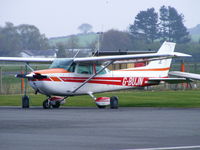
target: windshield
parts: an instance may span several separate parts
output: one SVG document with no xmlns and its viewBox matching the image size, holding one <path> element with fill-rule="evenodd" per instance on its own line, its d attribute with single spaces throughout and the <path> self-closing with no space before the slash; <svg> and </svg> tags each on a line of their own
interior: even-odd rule
<svg viewBox="0 0 200 150">
<path fill-rule="evenodd" d="M 55 59 L 49 68 L 64 68 L 65 70 L 69 70 L 69 69 L 73 62 L 73 59 L 67 58 L 57 58 L 59 59 Z"/>
</svg>

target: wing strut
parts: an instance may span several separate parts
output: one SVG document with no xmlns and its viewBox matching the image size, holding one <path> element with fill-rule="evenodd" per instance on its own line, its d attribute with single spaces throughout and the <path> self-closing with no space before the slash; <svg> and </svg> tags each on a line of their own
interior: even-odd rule
<svg viewBox="0 0 200 150">
<path fill-rule="evenodd" d="M 86 80 L 78 87 L 73 91 L 72 90 L 72 94 L 73 94 L 83 86 L 87 83 L 93 78 L 106 68 L 114 62 L 115 61 L 111 61 L 108 63 L 102 68 L 90 77 Z"/>
</svg>

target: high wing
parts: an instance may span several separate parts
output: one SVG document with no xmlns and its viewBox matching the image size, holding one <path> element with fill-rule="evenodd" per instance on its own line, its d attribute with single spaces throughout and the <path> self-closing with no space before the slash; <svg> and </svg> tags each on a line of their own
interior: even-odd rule
<svg viewBox="0 0 200 150">
<path fill-rule="evenodd" d="M 170 54 L 162 54 L 157 53 L 145 54 L 127 55 L 114 56 L 110 56 L 92 57 L 76 58 L 75 57 L 73 61 L 76 62 L 85 62 L 90 63 L 99 62 L 101 63 L 109 61 L 120 61 L 129 62 L 131 61 L 124 61 L 126 60 L 130 60 L 145 59 L 146 61 L 150 60 L 150 61 L 155 59 L 165 59 L 175 57 L 186 57 L 191 56 L 186 54 L 175 52 L 174 52 Z M 50 63 L 54 61 L 56 59 L 60 59 L 58 58 L 38 58 L 20 57 L 0 57 L 0 61 L 14 62 L 18 62 L 35 63 Z M 138 61 L 134 61 L 132 62 L 136 62 Z"/>
<path fill-rule="evenodd" d="M 138 54 L 124 55 L 107 56 L 95 57 L 74 58 L 73 57 L 73 62 L 92 63 L 99 63 L 103 64 L 105 62 L 112 62 L 109 64 L 111 64 L 118 61 L 124 61 L 131 60 L 136 62 L 141 60 L 142 59 L 146 61 L 149 61 L 161 59 L 166 59 L 174 57 L 186 57 L 191 56 L 191 55 L 175 52 L 174 51 L 175 47 L 175 43 L 169 42 L 164 42 L 160 48 L 157 53 Z M 0 57 L 0 61 L 20 62 L 27 62 L 25 63 L 34 62 L 38 63 L 39 62 L 44 63 L 48 63 L 52 62 L 57 58 L 32 58 L 14 57 Z M 67 57 L 66 59 L 68 59 Z"/>
<path fill-rule="evenodd" d="M 0 61 L 15 62 L 26 62 L 27 63 L 31 62 L 34 63 L 32 62 L 39 63 L 50 63 L 54 61 L 56 59 L 54 58 L 37 58 L 23 57 L 0 57 Z"/>
<path fill-rule="evenodd" d="M 200 80 L 200 74 L 191 73 L 185 72 L 176 71 L 172 71 L 168 73 L 170 74 L 169 75 L 180 77 L 183 77 L 189 79 Z"/>
<path fill-rule="evenodd" d="M 109 56 L 93 57 L 78 58 L 74 58 L 74 62 L 98 62 L 115 61 L 132 60 L 141 59 L 147 59 L 145 60 L 156 58 L 165 59 L 175 57 L 188 57 L 192 55 L 184 54 L 185 53 L 172 52 L 174 53 L 166 54 L 160 53 L 144 54 L 128 55 L 113 56 Z"/>
</svg>

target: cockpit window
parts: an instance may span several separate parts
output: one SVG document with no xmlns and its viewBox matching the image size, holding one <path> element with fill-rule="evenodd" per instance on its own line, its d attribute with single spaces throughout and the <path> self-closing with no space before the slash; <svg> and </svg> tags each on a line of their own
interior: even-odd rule
<svg viewBox="0 0 200 150">
<path fill-rule="evenodd" d="M 92 74 L 93 73 L 93 69 L 92 65 L 83 64 L 79 64 L 77 69 L 77 73 L 84 74 Z"/>
<path fill-rule="evenodd" d="M 69 71 L 70 70 L 74 70 L 74 68 L 71 68 L 74 63 L 73 64 L 73 59 L 63 58 L 57 58 L 59 59 L 55 59 L 49 68 L 62 68 Z"/>
<path fill-rule="evenodd" d="M 77 67 L 77 73 L 82 74 L 91 74 L 96 73 L 102 69 L 104 67 L 100 65 L 90 64 L 78 64 Z M 105 69 L 98 73 L 99 74 L 105 74 L 108 72 L 106 70 L 108 69 Z"/>
</svg>

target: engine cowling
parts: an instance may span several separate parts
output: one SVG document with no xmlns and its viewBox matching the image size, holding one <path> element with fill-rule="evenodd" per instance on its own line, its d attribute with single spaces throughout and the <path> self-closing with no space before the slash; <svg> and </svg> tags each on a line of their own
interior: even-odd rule
<svg viewBox="0 0 200 150">
<path fill-rule="evenodd" d="M 110 105 L 110 97 L 98 97 L 95 101 L 97 105 L 101 106 L 105 106 Z"/>
</svg>

